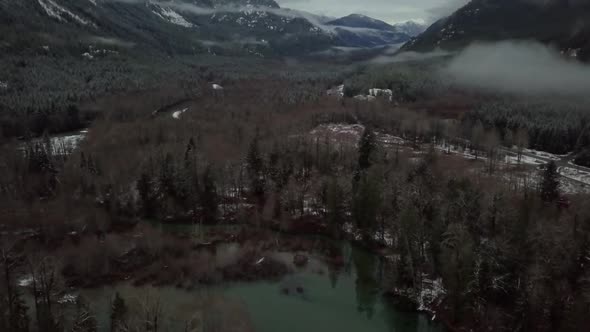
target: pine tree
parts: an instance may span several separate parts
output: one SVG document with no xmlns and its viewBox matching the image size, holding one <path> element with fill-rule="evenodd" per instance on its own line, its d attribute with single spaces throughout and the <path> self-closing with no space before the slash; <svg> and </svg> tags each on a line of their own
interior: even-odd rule
<svg viewBox="0 0 590 332">
<path fill-rule="evenodd" d="M 362 229 L 366 236 L 369 235 L 377 224 L 377 216 L 378 216 L 382 201 L 382 191 L 376 175 L 369 171 L 369 174 L 362 174 L 358 183 L 357 189 L 353 198 L 353 217 L 358 227 Z"/>
<path fill-rule="evenodd" d="M 215 221 L 217 217 L 218 207 L 218 203 L 217 190 L 210 166 L 205 169 L 203 176 L 203 190 L 201 196 L 201 206 L 204 219 L 208 221 Z"/>
<path fill-rule="evenodd" d="M 127 331 L 126 321 L 128 310 L 127 306 L 124 300 L 117 291 L 111 306 L 111 313 L 110 317 L 111 323 L 111 332 Z"/>
<path fill-rule="evenodd" d="M 360 171 L 363 171 L 369 168 L 372 164 L 371 159 L 372 154 L 376 147 L 376 138 L 374 133 L 371 128 L 367 126 L 363 132 L 361 139 L 359 143 L 359 153 L 358 166 Z"/>
<path fill-rule="evenodd" d="M 560 183 L 559 183 L 557 167 L 556 163 L 554 161 L 550 161 L 546 166 L 543 172 L 541 187 L 541 197 L 544 202 L 552 202 L 557 200 L 560 196 L 559 187 Z"/>
<path fill-rule="evenodd" d="M 154 199 L 152 189 L 152 184 L 150 175 L 144 170 L 140 175 L 136 185 L 142 205 L 142 209 L 145 217 L 149 217 L 153 216 L 154 210 L 155 208 L 154 203 Z"/>
<path fill-rule="evenodd" d="M 330 226 L 335 228 L 342 223 L 344 216 L 344 208 L 342 202 L 344 198 L 342 189 L 338 183 L 337 179 L 334 177 L 330 179 L 328 184 L 326 196 L 327 210 L 328 214 L 327 216 L 328 222 Z"/>
<path fill-rule="evenodd" d="M 251 191 L 255 196 L 260 197 L 264 196 L 264 189 L 265 183 L 263 175 L 263 169 L 264 165 L 262 157 L 260 155 L 258 144 L 258 136 L 255 136 L 253 140 L 250 145 L 246 160 L 247 166 L 247 170 L 251 180 Z"/>
<path fill-rule="evenodd" d="M 72 324 L 71 332 L 97 332 L 97 323 L 95 317 L 91 315 L 90 309 L 88 305 L 84 299 L 79 295 L 76 301 L 76 315 Z"/>
</svg>

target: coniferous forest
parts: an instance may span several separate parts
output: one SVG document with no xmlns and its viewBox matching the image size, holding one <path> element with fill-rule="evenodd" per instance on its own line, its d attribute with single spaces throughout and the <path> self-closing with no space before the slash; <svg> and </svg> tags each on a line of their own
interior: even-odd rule
<svg viewBox="0 0 590 332">
<path fill-rule="evenodd" d="M 58 31 L 64 47 L 36 45 L 49 37 L 25 29 L 26 16 L 13 17 L 0 12 L 0 31 L 8 32 L 0 46 L 0 331 L 18 332 L 173 331 L 233 332 L 310 331 L 584 331 L 590 322 L 590 101 L 582 88 L 569 86 L 567 82 L 583 83 L 587 65 L 567 52 L 548 53 L 562 71 L 552 72 L 559 84 L 544 81 L 541 66 L 525 91 L 519 83 L 507 91 L 493 86 L 494 72 L 516 72 L 519 66 L 486 71 L 486 87 L 467 80 L 488 57 L 468 62 L 469 52 L 395 53 L 389 47 L 366 49 L 340 56 L 319 52 L 316 38 L 309 42 L 309 22 L 272 20 L 306 32 L 271 42 L 315 51 L 303 57 L 287 48 L 278 53 L 250 54 L 245 50 L 192 47 L 178 27 L 139 24 L 140 16 L 124 11 L 127 21 L 112 34 L 139 33 L 135 46 L 120 43 L 90 49 L 75 27 Z M 200 38 L 207 32 L 221 39 L 227 36 L 203 24 Z M 446 21 L 439 21 L 425 33 L 430 38 Z M 58 23 L 35 22 L 50 32 Z M 21 6 L 0 1 L 0 9 Z M 465 63 L 465 73 L 457 69 L 457 58 Z M 82 18 L 68 14 L 67 24 Z M 84 5 L 70 5 L 89 15 Z M 121 2 L 104 8 L 126 8 Z M 52 9 L 52 0 L 38 0 Z M 523 50 L 516 42 L 510 49 Z"/>
</svg>

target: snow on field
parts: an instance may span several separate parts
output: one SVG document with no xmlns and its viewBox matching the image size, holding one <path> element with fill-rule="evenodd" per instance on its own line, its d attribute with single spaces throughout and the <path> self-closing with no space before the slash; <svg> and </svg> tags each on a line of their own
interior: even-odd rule
<svg viewBox="0 0 590 332">
<path fill-rule="evenodd" d="M 173 112 L 172 115 L 173 118 L 176 119 L 180 119 L 182 114 L 186 112 L 188 109 L 189 108 L 185 108 L 185 109 Z"/>
<path fill-rule="evenodd" d="M 470 160 L 476 160 L 474 159 L 483 160 L 487 160 L 487 158 L 486 157 L 478 156 L 477 157 L 471 149 L 466 149 L 460 148 L 454 145 L 450 145 L 443 142 L 444 143 L 437 144 L 435 145 L 435 149 L 443 152 L 446 154 L 450 154 L 457 155 L 465 159 Z"/>
<path fill-rule="evenodd" d="M 590 172 L 581 170 L 579 169 L 568 167 L 560 167 L 559 166 L 558 171 L 561 175 L 574 180 L 577 181 L 590 185 Z"/>
<path fill-rule="evenodd" d="M 356 145 L 360 139 L 365 129 L 364 125 L 356 124 L 331 123 L 319 125 L 310 132 L 311 137 L 326 138 L 335 143 L 354 145 Z M 376 141 L 384 147 L 389 148 L 400 145 L 404 145 L 406 143 L 404 139 L 400 137 L 375 131 Z"/>
<path fill-rule="evenodd" d="M 571 179 L 563 177 L 561 177 L 560 180 L 560 191 L 565 194 L 589 194 L 590 192 L 590 185 L 581 183 Z"/>
<path fill-rule="evenodd" d="M 377 140 L 377 141 L 383 145 L 383 146 L 388 147 L 405 144 L 406 142 L 403 138 L 396 136 L 395 136 L 388 134 L 376 132 Z"/>
<path fill-rule="evenodd" d="M 357 124 L 329 123 L 331 124 L 323 124 L 318 126 L 311 131 L 310 134 L 312 137 L 316 137 L 321 139 L 326 138 L 335 143 L 355 145 L 359 140 L 364 130 L 364 126 Z"/>
<path fill-rule="evenodd" d="M 535 150 L 529 149 L 523 149 L 524 153 L 531 154 L 539 157 L 544 159 L 557 161 L 562 159 L 568 156 L 567 154 L 565 155 L 558 155 L 542 151 Z"/>
<path fill-rule="evenodd" d="M 344 90 L 345 86 L 344 85 L 340 85 L 335 87 L 334 87 L 326 91 L 326 95 L 331 96 L 335 96 L 340 98 L 344 97 Z"/>
<path fill-rule="evenodd" d="M 71 154 L 80 144 L 85 138 L 89 131 L 85 129 L 76 133 L 63 135 L 51 136 L 49 139 L 51 145 L 52 153 L 55 155 L 64 155 Z M 31 141 L 32 144 L 44 144 L 44 138 L 37 138 Z M 25 142 L 19 145 L 18 149 L 25 151 L 26 147 Z"/>
<path fill-rule="evenodd" d="M 518 158 L 516 155 L 506 155 L 504 160 L 506 164 L 512 165 L 516 165 L 520 164 L 537 166 L 542 165 L 547 163 L 546 161 L 542 160 L 532 157 L 526 155 L 522 155 L 519 163 Z"/>
<path fill-rule="evenodd" d="M 376 100 L 376 97 L 369 95 L 359 95 L 352 97 L 356 100 L 363 101 L 367 101 L 371 102 Z"/>
<path fill-rule="evenodd" d="M 176 12 L 170 8 L 166 7 L 158 6 L 158 11 L 154 10 L 152 12 L 156 15 L 162 19 L 167 21 L 173 24 L 189 28 L 193 27 L 194 25 L 186 20 L 186 19 Z"/>
<path fill-rule="evenodd" d="M 70 18 L 83 25 L 87 25 L 90 24 L 94 26 L 90 21 L 84 19 L 58 4 L 53 0 L 37 0 L 41 7 L 45 10 L 46 14 L 57 19 L 59 21 L 63 21 L 65 20 L 64 16 L 68 16 Z"/>
<path fill-rule="evenodd" d="M 393 91 L 390 89 L 382 89 L 374 88 L 369 90 L 369 95 L 375 97 L 388 97 L 388 100 L 391 101 L 393 100 Z"/>
</svg>

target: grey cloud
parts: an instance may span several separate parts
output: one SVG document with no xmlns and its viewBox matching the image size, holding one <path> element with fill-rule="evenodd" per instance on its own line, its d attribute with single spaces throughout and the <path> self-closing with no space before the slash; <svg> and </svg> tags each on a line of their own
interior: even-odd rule
<svg viewBox="0 0 590 332">
<path fill-rule="evenodd" d="M 441 73 L 446 78 L 459 85 L 497 92 L 530 95 L 556 95 L 584 97 L 590 93 L 590 67 L 565 57 L 556 50 L 535 42 L 502 42 L 491 44 L 474 44 L 467 48 L 457 55 Z"/>
</svg>

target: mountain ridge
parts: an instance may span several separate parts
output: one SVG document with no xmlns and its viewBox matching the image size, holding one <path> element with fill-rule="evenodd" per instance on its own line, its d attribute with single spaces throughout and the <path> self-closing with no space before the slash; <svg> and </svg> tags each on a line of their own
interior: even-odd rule
<svg viewBox="0 0 590 332">
<path fill-rule="evenodd" d="M 438 48 L 445 50 L 453 50 L 460 49 L 476 41 L 491 42 L 506 40 L 534 40 L 554 46 L 562 52 L 585 61 L 590 60 L 590 4 L 581 1 L 555 0 L 544 2 L 539 2 L 527 0 L 473 0 L 449 16 L 434 23 L 422 34 L 406 43 L 401 50 L 425 52 L 432 51 Z"/>
</svg>

